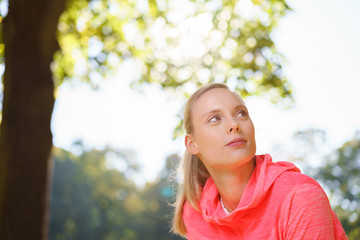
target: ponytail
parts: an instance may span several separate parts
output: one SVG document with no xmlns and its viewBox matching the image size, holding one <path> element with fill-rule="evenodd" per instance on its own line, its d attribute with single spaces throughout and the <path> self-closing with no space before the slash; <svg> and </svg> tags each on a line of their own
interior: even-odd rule
<svg viewBox="0 0 360 240">
<path fill-rule="evenodd" d="M 195 210 L 200 211 L 199 203 L 201 196 L 202 189 L 210 175 L 206 168 L 202 162 L 197 155 L 190 154 L 186 149 L 182 162 L 182 169 L 184 178 L 183 182 L 179 186 L 175 204 L 174 203 L 175 211 L 172 224 L 171 231 L 180 235 L 186 236 L 186 228 L 183 219 L 183 206 L 186 200 Z"/>
</svg>

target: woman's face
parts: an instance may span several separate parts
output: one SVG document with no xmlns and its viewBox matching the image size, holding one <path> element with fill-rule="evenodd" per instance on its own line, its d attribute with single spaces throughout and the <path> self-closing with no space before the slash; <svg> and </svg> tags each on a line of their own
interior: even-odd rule
<svg viewBox="0 0 360 240">
<path fill-rule="evenodd" d="M 192 110 L 192 119 L 193 133 L 186 135 L 185 142 L 187 148 L 190 153 L 198 155 L 208 169 L 209 170 L 233 169 L 249 162 L 254 156 L 256 151 L 256 147 L 254 126 L 242 99 L 227 89 L 220 88 L 216 88 L 210 90 L 202 95 L 194 104 Z"/>
</svg>

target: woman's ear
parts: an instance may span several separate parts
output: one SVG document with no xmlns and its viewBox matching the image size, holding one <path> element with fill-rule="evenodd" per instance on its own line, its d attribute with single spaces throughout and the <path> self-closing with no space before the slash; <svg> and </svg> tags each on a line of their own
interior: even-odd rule
<svg viewBox="0 0 360 240">
<path fill-rule="evenodd" d="M 194 154 L 192 155 L 197 155 L 199 152 L 197 148 L 197 146 L 192 137 L 190 134 L 186 134 L 185 139 L 185 145 L 189 153 Z"/>
</svg>

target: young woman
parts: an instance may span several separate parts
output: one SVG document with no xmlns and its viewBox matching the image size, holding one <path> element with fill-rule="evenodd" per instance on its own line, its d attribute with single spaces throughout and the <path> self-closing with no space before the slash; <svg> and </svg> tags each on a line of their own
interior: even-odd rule
<svg viewBox="0 0 360 240">
<path fill-rule="evenodd" d="M 255 130 L 247 108 L 241 97 L 230 91 L 225 84 L 211 84 L 201 88 L 192 95 L 187 103 L 184 115 L 184 122 L 186 134 L 185 139 L 186 149 L 182 165 L 184 180 L 178 191 L 173 222 L 172 231 L 191 240 L 205 239 L 209 240 L 230 239 L 347 239 L 339 220 L 331 208 L 327 197 L 323 190 L 317 182 L 308 176 L 301 174 L 299 169 L 289 162 L 273 162 L 270 155 L 256 155 Z"/>
</svg>

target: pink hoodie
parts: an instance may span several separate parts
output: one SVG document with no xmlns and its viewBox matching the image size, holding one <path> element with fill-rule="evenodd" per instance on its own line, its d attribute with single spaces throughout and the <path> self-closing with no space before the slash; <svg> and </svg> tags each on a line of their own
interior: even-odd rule
<svg viewBox="0 0 360 240">
<path fill-rule="evenodd" d="M 256 167 L 247 185 L 237 208 L 230 214 L 225 213 L 220 201 L 218 191 L 212 179 L 208 179 L 204 187 L 200 203 L 201 212 L 196 211 L 189 203 L 185 202 L 183 217 L 187 231 L 187 238 L 191 240 L 254 239 L 348 239 L 337 216 L 331 209 L 327 196 L 319 184 L 311 178 L 301 173 L 296 166 L 288 162 L 279 162 L 273 163 L 270 155 L 258 155 L 256 159 Z"/>
</svg>

